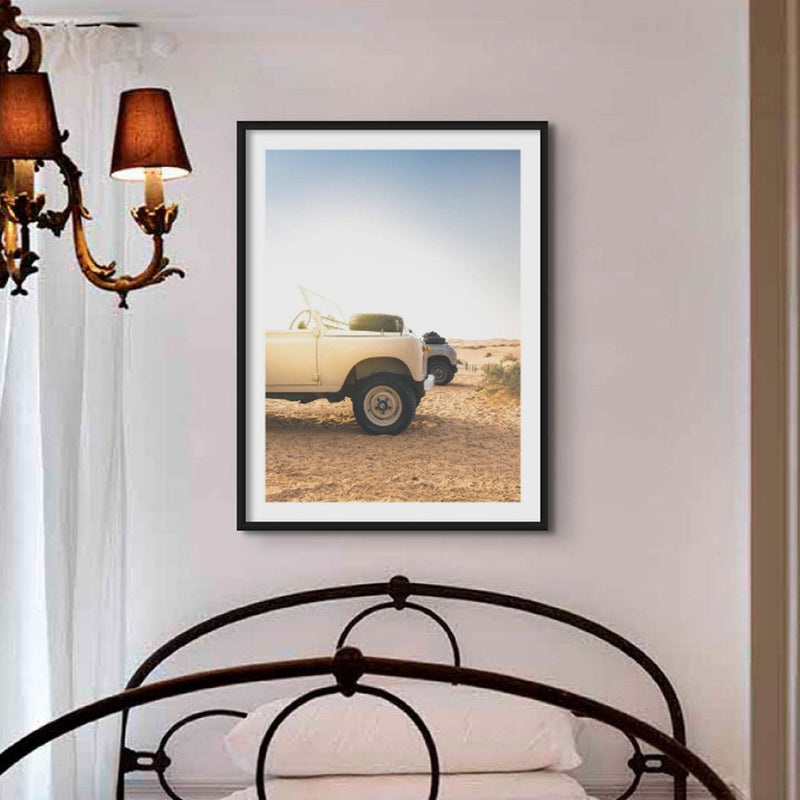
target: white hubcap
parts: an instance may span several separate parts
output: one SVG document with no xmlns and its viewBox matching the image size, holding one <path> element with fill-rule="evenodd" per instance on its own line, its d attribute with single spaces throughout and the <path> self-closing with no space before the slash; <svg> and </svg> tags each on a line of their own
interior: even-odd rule
<svg viewBox="0 0 800 800">
<path fill-rule="evenodd" d="M 376 386 L 369 391 L 364 400 L 364 412 L 371 423 L 381 426 L 390 426 L 398 420 L 402 412 L 402 400 L 397 391 L 389 386 Z"/>
</svg>

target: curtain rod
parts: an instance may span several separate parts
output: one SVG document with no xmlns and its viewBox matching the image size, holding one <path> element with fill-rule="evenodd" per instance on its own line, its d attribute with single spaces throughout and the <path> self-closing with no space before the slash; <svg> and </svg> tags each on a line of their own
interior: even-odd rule
<svg viewBox="0 0 800 800">
<path fill-rule="evenodd" d="M 107 26 L 118 28 L 139 28 L 141 24 L 133 22 L 118 22 L 110 21 L 108 22 L 94 22 L 74 23 L 74 26 L 80 28 Z M 40 22 L 29 20 L 30 24 L 39 27 L 54 27 L 60 24 L 64 24 L 68 21 L 60 22 Z"/>
</svg>

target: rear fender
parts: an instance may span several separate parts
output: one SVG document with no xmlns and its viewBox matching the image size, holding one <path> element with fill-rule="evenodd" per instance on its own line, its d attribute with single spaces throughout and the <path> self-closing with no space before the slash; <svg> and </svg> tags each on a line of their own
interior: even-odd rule
<svg viewBox="0 0 800 800">
<path fill-rule="evenodd" d="M 402 360 L 390 357 L 374 357 L 362 361 L 355 365 L 352 371 L 357 382 L 369 376 L 381 372 L 385 373 L 387 372 L 411 378 L 411 373 L 408 367 Z"/>
<path fill-rule="evenodd" d="M 405 363 L 398 359 L 383 357 L 377 357 L 364 360 L 355 365 L 350 371 L 340 392 L 349 396 L 353 396 L 358 382 L 371 375 L 382 372 L 388 372 L 406 377 L 414 384 L 410 371 Z"/>
</svg>

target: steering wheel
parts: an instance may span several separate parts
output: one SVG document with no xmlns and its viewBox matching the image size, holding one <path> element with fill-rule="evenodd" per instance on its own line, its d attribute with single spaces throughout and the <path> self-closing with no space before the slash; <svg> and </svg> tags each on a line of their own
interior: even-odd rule
<svg viewBox="0 0 800 800">
<path fill-rule="evenodd" d="M 312 317 L 310 310 L 306 308 L 297 313 L 289 325 L 289 330 L 304 330 L 310 327 L 310 324 Z"/>
</svg>

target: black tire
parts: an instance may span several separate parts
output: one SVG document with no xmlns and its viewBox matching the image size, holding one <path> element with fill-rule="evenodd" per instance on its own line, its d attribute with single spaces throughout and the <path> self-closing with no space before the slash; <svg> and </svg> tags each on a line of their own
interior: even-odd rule
<svg viewBox="0 0 800 800">
<path fill-rule="evenodd" d="M 371 435 L 395 435 L 404 431 L 410 424 L 416 412 L 417 400 L 413 387 L 403 377 L 390 373 L 377 373 L 366 378 L 359 382 L 352 400 L 354 414 L 358 423 L 365 432 Z"/>
<path fill-rule="evenodd" d="M 454 372 L 451 363 L 445 358 L 437 357 L 429 360 L 428 365 L 428 373 L 433 375 L 436 385 L 446 385 L 451 382 L 454 376 Z"/>
<path fill-rule="evenodd" d="M 402 317 L 394 315 L 384 314 L 356 314 L 349 318 L 348 325 L 350 330 L 359 331 L 390 332 L 402 332 L 404 328 L 404 321 Z"/>
</svg>

